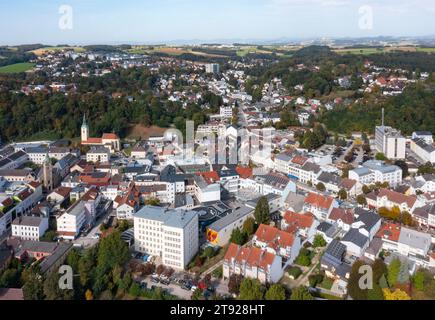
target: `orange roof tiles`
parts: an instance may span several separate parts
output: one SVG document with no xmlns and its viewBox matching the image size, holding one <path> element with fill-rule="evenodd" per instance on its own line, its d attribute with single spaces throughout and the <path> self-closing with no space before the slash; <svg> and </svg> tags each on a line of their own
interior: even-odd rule
<svg viewBox="0 0 435 320">
<path fill-rule="evenodd" d="M 294 236 L 290 233 L 283 231 L 268 225 L 261 224 L 257 230 L 255 236 L 258 241 L 267 243 L 270 247 L 275 249 L 279 247 L 288 247 L 293 245 L 294 240 Z"/>
<path fill-rule="evenodd" d="M 228 249 L 224 259 L 226 261 L 230 261 L 233 259 L 239 263 L 245 263 L 250 266 L 258 267 L 264 270 L 267 270 L 274 260 L 276 256 L 272 253 L 266 251 L 259 248 L 253 247 L 241 247 L 235 244 L 231 243 Z"/>
<path fill-rule="evenodd" d="M 118 140 L 119 138 L 116 134 L 112 133 L 104 133 L 102 137 L 102 139 L 107 140 Z"/>
<path fill-rule="evenodd" d="M 305 202 L 306 203 L 313 205 L 311 206 L 319 207 L 325 209 L 326 209 L 330 208 L 333 202 L 333 198 L 325 196 L 315 193 L 311 193 L 306 197 Z"/>
<path fill-rule="evenodd" d="M 245 179 L 246 179 L 252 176 L 253 172 L 253 169 L 249 167 L 243 167 L 237 166 L 236 168 L 236 172 L 239 174 L 240 178 Z"/>
<path fill-rule="evenodd" d="M 102 139 L 100 138 L 88 138 L 86 141 L 82 141 L 82 144 L 102 144 Z"/>
<path fill-rule="evenodd" d="M 392 241 L 397 242 L 399 239 L 401 228 L 402 227 L 398 224 L 390 223 L 385 223 L 380 229 L 377 233 L 376 236 L 382 239 L 387 239 Z"/>
<path fill-rule="evenodd" d="M 314 221 L 314 217 L 311 213 L 299 214 L 291 211 L 287 211 L 284 215 L 283 218 L 287 227 L 287 232 L 293 233 L 302 228 L 305 229 L 305 228 L 309 228 L 313 225 Z"/>
<path fill-rule="evenodd" d="M 308 159 L 308 158 L 301 156 L 296 156 L 290 161 L 296 164 L 301 165 L 301 166 L 305 164 L 305 163 Z"/>
</svg>

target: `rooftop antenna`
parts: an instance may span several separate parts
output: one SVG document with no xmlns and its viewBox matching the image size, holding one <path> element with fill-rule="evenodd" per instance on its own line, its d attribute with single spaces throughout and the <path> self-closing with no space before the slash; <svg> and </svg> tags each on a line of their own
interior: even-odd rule
<svg viewBox="0 0 435 320">
<path fill-rule="evenodd" d="M 384 127 L 384 108 L 382 108 L 382 127 Z"/>
</svg>

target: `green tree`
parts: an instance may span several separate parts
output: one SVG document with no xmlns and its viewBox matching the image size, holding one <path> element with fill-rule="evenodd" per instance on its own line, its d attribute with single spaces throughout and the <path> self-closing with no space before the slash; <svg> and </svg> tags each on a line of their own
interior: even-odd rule
<svg viewBox="0 0 435 320">
<path fill-rule="evenodd" d="M 244 232 L 249 236 L 253 234 L 254 234 L 256 225 L 255 224 L 255 219 L 250 217 L 251 218 L 246 219 L 244 223 L 243 224 L 243 232 Z"/>
<path fill-rule="evenodd" d="M 313 242 L 313 247 L 317 248 L 320 247 L 325 247 L 327 243 L 321 234 L 316 234 L 316 235 Z"/>
<path fill-rule="evenodd" d="M 385 161 L 389 159 L 385 156 L 385 154 L 384 153 L 377 153 L 375 157 L 376 161 L 377 160 Z"/>
<path fill-rule="evenodd" d="M 382 289 L 378 284 L 374 283 L 372 289 L 367 290 L 367 299 L 370 300 L 384 300 L 384 295 Z"/>
<path fill-rule="evenodd" d="M 292 290 L 291 297 L 290 295 L 290 300 L 314 300 L 314 298 L 310 293 L 307 287 L 303 286 L 301 286 Z"/>
<path fill-rule="evenodd" d="M 321 182 L 320 182 L 316 185 L 316 189 L 319 191 L 324 192 L 326 189 L 325 185 Z"/>
<path fill-rule="evenodd" d="M 270 211 L 268 202 L 266 197 L 261 197 L 258 202 L 255 209 L 254 214 L 255 220 L 258 225 L 263 224 L 267 224 L 270 220 Z"/>
<path fill-rule="evenodd" d="M 367 205 L 367 201 L 365 196 L 363 195 L 358 195 L 356 201 L 357 199 L 357 202 L 358 204 L 363 206 Z"/>
<path fill-rule="evenodd" d="M 263 287 L 258 279 L 244 278 L 246 279 L 243 279 L 240 285 L 240 289 L 239 300 L 263 300 L 265 288 Z"/>
<path fill-rule="evenodd" d="M 398 277 L 401 267 L 401 262 L 400 260 L 396 258 L 397 259 L 393 259 L 388 267 L 388 272 L 387 279 L 390 286 L 390 287 L 394 286 L 397 282 Z"/>
<path fill-rule="evenodd" d="M 413 278 L 413 284 L 415 289 L 419 291 L 423 291 L 424 290 L 425 278 L 425 274 L 422 270 L 418 270 L 415 274 Z"/>
<path fill-rule="evenodd" d="M 355 300 L 367 300 L 367 290 L 364 290 L 360 288 L 359 283 L 360 279 L 363 275 L 359 273 L 360 267 L 364 265 L 365 265 L 363 261 L 359 260 L 357 260 L 352 266 L 349 279 L 347 288 L 348 290 L 348 294 Z"/>
<path fill-rule="evenodd" d="M 139 297 L 141 293 L 141 289 L 139 285 L 135 282 L 134 281 L 130 287 L 129 291 L 129 295 L 133 297 Z"/>
<path fill-rule="evenodd" d="M 339 199 L 344 200 L 346 200 L 348 196 L 347 193 L 348 192 L 344 189 L 340 189 L 340 192 L 339 190 L 338 195 Z"/>
<path fill-rule="evenodd" d="M 43 283 L 42 278 L 34 268 L 30 268 L 23 271 L 22 278 L 22 282 L 24 283 L 23 290 L 23 295 L 25 300 L 42 300 L 44 295 L 43 292 Z"/>
<path fill-rule="evenodd" d="M 402 174 L 403 178 L 407 177 L 409 174 L 409 169 L 407 164 L 406 161 L 400 160 L 398 160 L 394 162 L 394 164 L 402 169 Z"/>
<path fill-rule="evenodd" d="M 265 295 L 265 300 L 285 300 L 286 298 L 285 288 L 282 285 L 278 284 L 273 284 L 267 291 Z"/>
<path fill-rule="evenodd" d="M 247 235 L 238 228 L 235 228 L 232 232 L 230 238 L 230 242 L 240 245 L 242 245 L 246 243 L 247 239 Z"/>
<path fill-rule="evenodd" d="M 201 289 L 197 288 L 199 289 L 197 289 L 192 293 L 191 300 L 200 300 L 202 296 L 202 292 Z"/>
</svg>

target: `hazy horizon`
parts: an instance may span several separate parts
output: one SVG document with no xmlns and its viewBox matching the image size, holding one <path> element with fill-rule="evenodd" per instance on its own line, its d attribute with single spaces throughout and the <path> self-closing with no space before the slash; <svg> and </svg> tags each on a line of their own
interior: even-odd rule
<svg viewBox="0 0 435 320">
<path fill-rule="evenodd" d="M 61 1 L 55 0 L 39 1 L 23 0 L 16 3 L 0 3 L 0 29 L 5 30 L 0 39 L 0 45 L 13 45 L 39 43 L 50 45 L 67 44 L 73 45 L 98 44 L 114 44 L 129 43 L 133 44 L 170 43 L 193 41 L 204 42 L 239 40 L 271 41 L 280 39 L 361 38 L 384 36 L 399 37 L 423 37 L 435 34 L 435 2 L 430 0 L 365 0 L 223 0 L 219 1 L 203 0 L 168 0 L 152 1 L 126 0 L 121 3 L 114 0 L 79 0 Z"/>
</svg>

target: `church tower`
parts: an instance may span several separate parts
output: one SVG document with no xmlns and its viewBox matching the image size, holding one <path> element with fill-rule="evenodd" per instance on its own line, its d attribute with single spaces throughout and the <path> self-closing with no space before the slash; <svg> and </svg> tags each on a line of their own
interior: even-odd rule
<svg viewBox="0 0 435 320">
<path fill-rule="evenodd" d="M 42 173 L 42 180 L 44 189 L 48 192 L 51 192 L 53 189 L 53 169 L 50 158 L 49 158 L 48 154 L 47 154 L 43 164 Z"/>
<path fill-rule="evenodd" d="M 85 115 L 83 117 L 83 122 L 81 128 L 81 141 L 87 141 L 89 137 L 89 126 L 87 125 Z"/>
</svg>

